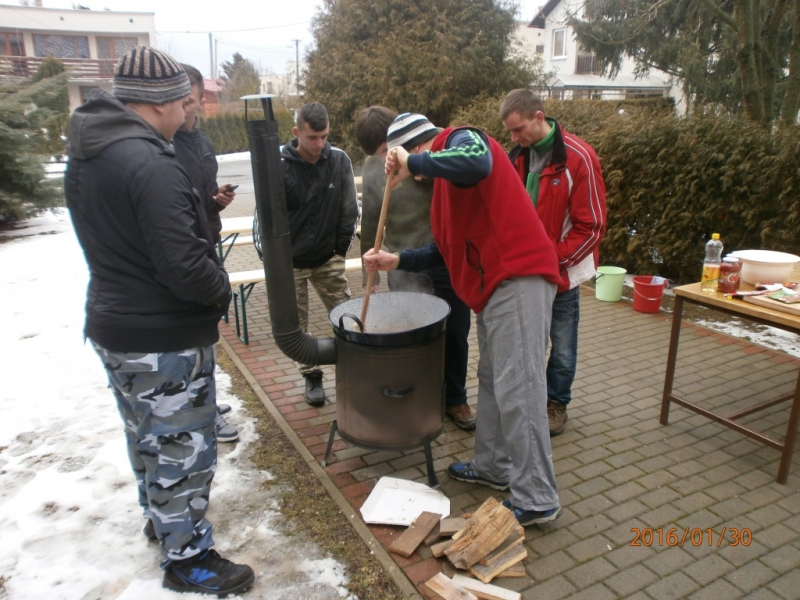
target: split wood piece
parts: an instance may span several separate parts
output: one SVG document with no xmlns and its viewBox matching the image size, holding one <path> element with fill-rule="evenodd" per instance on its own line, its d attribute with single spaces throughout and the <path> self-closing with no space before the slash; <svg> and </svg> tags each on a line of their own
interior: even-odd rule
<svg viewBox="0 0 800 600">
<path fill-rule="evenodd" d="M 431 532 L 427 535 L 423 541 L 423 545 L 429 547 L 438 542 L 442 536 L 440 532 L 440 527 L 441 521 L 435 525 Z"/>
<path fill-rule="evenodd" d="M 499 556 L 512 547 L 520 545 L 524 542 L 525 537 L 515 530 L 511 533 L 501 545 L 495 550 L 480 560 L 479 563 L 483 565 L 489 565 Z"/>
<path fill-rule="evenodd" d="M 490 496 L 467 523 L 466 527 L 459 532 L 461 534 L 454 544 L 445 551 L 446 557 L 458 568 L 467 570 L 474 565 L 481 559 L 501 545 L 509 535 L 519 525 L 513 513 Z"/>
<path fill-rule="evenodd" d="M 459 539 L 464 533 L 464 529 L 463 528 L 458 531 L 452 535 L 452 539 L 455 540 Z M 524 529 L 517 521 L 517 525 L 515 529 L 518 533 L 524 537 L 525 533 L 524 534 Z M 467 521 L 472 518 L 473 514 L 471 513 L 466 513 L 470 516 L 461 517 Z"/>
<path fill-rule="evenodd" d="M 465 527 L 467 523 L 467 519 L 459 517 L 450 517 L 442 519 L 440 526 L 440 532 L 442 536 L 451 536 Z"/>
<path fill-rule="evenodd" d="M 427 587 L 441 598 L 445 600 L 478 600 L 478 597 L 458 585 L 454 584 L 452 580 L 442 573 L 438 573 L 425 582 L 426 587 Z"/>
<path fill-rule="evenodd" d="M 453 583 L 466 590 L 472 593 L 478 598 L 486 600 L 521 600 L 521 594 L 495 585 L 490 585 L 462 575 L 457 574 L 452 577 Z"/>
<path fill-rule="evenodd" d="M 431 546 L 431 551 L 433 556 L 438 558 L 443 556 L 446 549 L 454 543 L 453 540 L 447 540 L 440 542 Z"/>
<path fill-rule="evenodd" d="M 418 516 L 405 532 L 395 539 L 389 548 L 390 551 L 405 557 L 409 557 L 413 553 L 423 540 L 431 531 L 441 518 L 440 514 L 433 513 L 425 511 Z"/>
<path fill-rule="evenodd" d="M 495 562 L 489 565 L 476 564 L 469 569 L 472 574 L 485 583 L 489 583 L 502 572 L 527 557 L 527 550 L 522 546 L 515 546 L 510 548 L 504 553 L 496 558 Z"/>
<path fill-rule="evenodd" d="M 496 574 L 495 578 L 515 577 L 523 577 L 527 576 L 524 566 L 522 562 L 518 562 L 497 575 Z"/>
</svg>

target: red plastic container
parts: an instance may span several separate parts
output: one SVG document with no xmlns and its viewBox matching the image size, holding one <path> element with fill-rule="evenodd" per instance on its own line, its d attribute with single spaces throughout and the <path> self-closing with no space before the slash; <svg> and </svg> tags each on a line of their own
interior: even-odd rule
<svg viewBox="0 0 800 600">
<path fill-rule="evenodd" d="M 646 313 L 655 313 L 659 312 L 661 305 L 664 291 L 667 284 L 666 280 L 656 284 L 652 283 L 654 278 L 653 276 L 633 276 L 634 292 L 633 307 L 635 311 Z"/>
</svg>

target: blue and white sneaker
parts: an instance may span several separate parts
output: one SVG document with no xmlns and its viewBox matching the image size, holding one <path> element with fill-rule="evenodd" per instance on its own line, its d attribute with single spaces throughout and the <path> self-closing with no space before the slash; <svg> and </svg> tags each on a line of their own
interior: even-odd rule
<svg viewBox="0 0 800 600">
<path fill-rule="evenodd" d="M 456 462 L 449 465 L 447 471 L 451 478 L 461 481 L 471 483 L 475 483 L 487 486 L 500 491 L 507 490 L 509 486 L 508 482 L 497 482 L 489 480 L 479 476 L 475 471 L 471 462 Z"/>
<path fill-rule="evenodd" d="M 216 595 L 221 597 L 242 592 L 248 589 L 254 581 L 254 572 L 249 566 L 236 564 L 221 557 L 215 550 L 211 549 L 189 559 L 172 562 L 166 570 L 161 584 L 165 588 L 180 592 L 193 592 Z"/>
<path fill-rule="evenodd" d="M 540 524 L 556 520 L 561 516 L 562 510 L 561 506 L 545 511 L 526 510 L 513 506 L 508 498 L 502 502 L 502 505 L 511 510 L 520 525 L 524 527 L 535 524 Z"/>
</svg>

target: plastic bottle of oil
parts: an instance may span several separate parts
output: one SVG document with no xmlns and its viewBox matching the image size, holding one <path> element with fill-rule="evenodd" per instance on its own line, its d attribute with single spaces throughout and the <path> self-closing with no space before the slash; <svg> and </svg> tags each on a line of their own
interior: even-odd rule
<svg viewBox="0 0 800 600">
<path fill-rule="evenodd" d="M 712 238 L 706 244 L 701 283 L 701 291 L 706 292 L 716 292 L 720 273 L 720 267 L 722 259 L 723 244 L 718 233 L 713 233 Z"/>
</svg>

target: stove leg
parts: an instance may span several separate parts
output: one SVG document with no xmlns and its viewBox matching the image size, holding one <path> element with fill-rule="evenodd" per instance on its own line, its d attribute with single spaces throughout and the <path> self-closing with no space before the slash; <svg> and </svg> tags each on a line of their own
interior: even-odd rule
<svg viewBox="0 0 800 600">
<path fill-rule="evenodd" d="M 326 467 L 329 458 L 331 453 L 334 440 L 337 429 L 337 422 L 335 419 L 332 423 L 331 430 L 327 447 L 324 459 L 321 464 L 322 468 Z"/>
<path fill-rule="evenodd" d="M 426 459 L 426 463 L 428 474 L 429 487 L 433 488 L 437 488 L 439 484 L 434 468 L 433 463 L 432 453 L 431 446 L 431 440 L 427 438 L 424 442 L 424 450 Z"/>
</svg>

